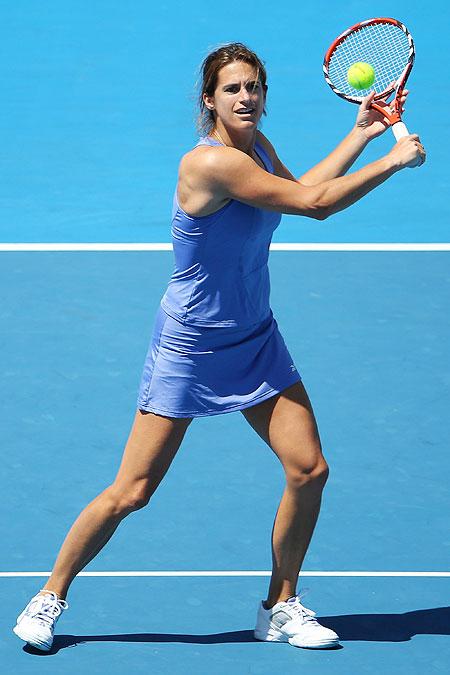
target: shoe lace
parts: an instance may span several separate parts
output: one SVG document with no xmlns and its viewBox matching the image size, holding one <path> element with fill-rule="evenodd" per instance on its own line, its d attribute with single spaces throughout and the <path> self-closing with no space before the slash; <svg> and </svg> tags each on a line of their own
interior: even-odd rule
<svg viewBox="0 0 450 675">
<path fill-rule="evenodd" d="M 317 623 L 315 618 L 316 614 L 314 611 L 307 608 L 300 602 L 300 594 L 288 599 L 287 603 L 291 611 L 292 612 L 301 618 L 303 622 L 310 622 Z"/>
<path fill-rule="evenodd" d="M 58 599 L 57 595 L 52 592 L 47 592 L 41 596 L 44 598 L 38 612 L 36 613 L 35 618 L 48 625 L 52 625 L 55 619 L 60 615 L 63 610 L 68 608 L 68 604 L 66 601 Z"/>
</svg>

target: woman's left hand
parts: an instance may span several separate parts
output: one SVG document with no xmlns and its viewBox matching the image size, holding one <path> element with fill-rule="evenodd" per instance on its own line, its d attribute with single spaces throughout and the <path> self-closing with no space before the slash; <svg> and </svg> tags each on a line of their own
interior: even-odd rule
<svg viewBox="0 0 450 675">
<path fill-rule="evenodd" d="M 374 109 L 370 105 L 376 93 L 373 92 L 365 97 L 360 104 L 355 124 L 356 128 L 361 129 L 368 141 L 382 134 L 390 125 L 381 113 Z M 382 99 L 377 101 L 380 106 L 386 109 L 392 113 L 394 102 L 388 103 Z M 401 99 L 401 112 L 403 113 L 404 109 L 404 105 L 409 92 L 408 90 L 404 90 Z"/>
</svg>

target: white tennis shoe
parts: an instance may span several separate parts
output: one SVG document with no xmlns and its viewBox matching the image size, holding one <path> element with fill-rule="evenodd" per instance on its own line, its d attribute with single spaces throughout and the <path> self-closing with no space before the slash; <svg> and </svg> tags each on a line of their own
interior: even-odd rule
<svg viewBox="0 0 450 675">
<path fill-rule="evenodd" d="M 256 627 L 254 633 L 255 638 L 259 640 L 278 642 L 288 642 L 293 646 L 305 648 L 320 649 L 335 647 L 339 645 L 339 637 L 335 632 L 319 624 L 315 617 L 315 613 L 302 605 L 298 596 L 294 596 L 284 602 L 280 602 L 270 609 L 265 609 L 262 602 L 258 610 Z"/>
<path fill-rule="evenodd" d="M 17 623 L 13 630 L 18 637 L 37 649 L 44 651 L 49 651 L 52 647 L 55 624 L 64 610 L 68 608 L 68 604 L 65 600 L 60 600 L 55 593 L 48 591 L 42 591 L 33 597 L 24 610 L 17 619 Z"/>
</svg>

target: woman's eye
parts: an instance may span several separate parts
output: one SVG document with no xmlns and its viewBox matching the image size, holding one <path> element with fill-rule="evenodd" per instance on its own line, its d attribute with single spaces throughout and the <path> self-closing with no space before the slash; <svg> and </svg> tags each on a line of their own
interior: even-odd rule
<svg viewBox="0 0 450 675">
<path fill-rule="evenodd" d="M 248 83 L 245 87 L 247 91 L 247 92 L 252 93 L 259 90 L 261 86 L 259 82 L 254 82 L 252 83 Z M 224 88 L 225 93 L 235 94 L 239 92 L 241 88 L 237 85 L 231 85 L 229 86 Z"/>
</svg>

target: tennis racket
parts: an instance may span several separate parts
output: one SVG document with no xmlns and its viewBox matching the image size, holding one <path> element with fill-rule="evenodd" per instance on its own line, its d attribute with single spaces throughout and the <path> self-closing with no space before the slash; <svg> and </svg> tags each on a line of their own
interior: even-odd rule
<svg viewBox="0 0 450 675">
<path fill-rule="evenodd" d="M 391 126 L 396 140 L 409 134 L 405 124 L 401 120 L 401 96 L 414 62 L 415 50 L 413 39 L 405 25 L 392 18 L 374 18 L 356 24 L 337 37 L 326 52 L 323 67 L 326 82 L 337 95 L 351 102 L 359 104 L 363 98 L 373 91 L 376 92 L 371 106 L 382 114 Z M 347 80 L 347 71 L 355 62 L 365 62 L 370 64 L 375 72 L 375 80 L 368 89 L 354 89 Z M 381 99 L 386 102 L 394 93 L 393 112 L 376 103 Z"/>
</svg>

